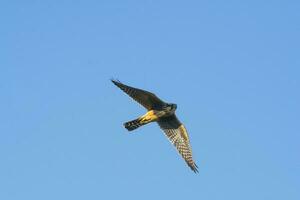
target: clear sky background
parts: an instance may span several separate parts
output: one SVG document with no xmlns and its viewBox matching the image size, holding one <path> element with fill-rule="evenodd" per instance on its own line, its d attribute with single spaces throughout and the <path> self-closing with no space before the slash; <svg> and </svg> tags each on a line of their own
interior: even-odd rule
<svg viewBox="0 0 300 200">
<path fill-rule="evenodd" d="M 6 200 L 101 199 L 148 199 L 265 200 L 300 200 L 300 105 L 300 0 L 278 1 L 240 1 L 236 0 L 222 1 L 95 1 L 4 1 L 0 3 L 0 145 L 0 199 Z M 144 109 L 128 97 L 110 82 L 110 78 L 117 78 L 127 84 L 154 92 L 165 101 L 178 103 L 177 114 L 189 131 L 194 157 L 199 167 L 199 174 L 195 174 L 188 168 L 155 123 L 129 134 L 121 124 L 145 113 Z"/>
</svg>

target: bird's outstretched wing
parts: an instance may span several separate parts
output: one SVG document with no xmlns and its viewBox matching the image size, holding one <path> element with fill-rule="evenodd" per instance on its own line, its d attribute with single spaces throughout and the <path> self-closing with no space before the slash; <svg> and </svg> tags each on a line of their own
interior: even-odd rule
<svg viewBox="0 0 300 200">
<path fill-rule="evenodd" d="M 193 162 L 192 154 L 192 150 L 189 141 L 189 137 L 187 132 L 184 126 L 177 118 L 175 114 L 172 115 L 167 117 L 163 117 L 158 120 L 158 123 L 160 127 L 173 145 L 174 145 L 189 167 L 196 173 L 198 172 L 197 168 L 198 168 L 194 161 Z"/>
<path fill-rule="evenodd" d="M 162 107 L 165 103 L 154 94 L 150 92 L 136 88 L 125 85 L 120 82 L 121 81 L 111 80 L 114 84 L 126 93 L 136 101 L 139 103 L 148 110 L 150 110 L 154 109 L 158 107 Z"/>
</svg>

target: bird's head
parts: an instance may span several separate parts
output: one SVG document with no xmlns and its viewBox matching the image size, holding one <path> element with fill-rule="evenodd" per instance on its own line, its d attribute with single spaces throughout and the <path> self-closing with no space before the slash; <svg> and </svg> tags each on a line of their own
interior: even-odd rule
<svg viewBox="0 0 300 200">
<path fill-rule="evenodd" d="M 174 112 L 177 108 L 177 104 L 176 104 L 171 103 L 167 104 L 168 109 L 170 109 L 170 111 Z"/>
<path fill-rule="evenodd" d="M 176 110 L 177 108 L 177 104 L 171 104 L 172 109 Z"/>
</svg>

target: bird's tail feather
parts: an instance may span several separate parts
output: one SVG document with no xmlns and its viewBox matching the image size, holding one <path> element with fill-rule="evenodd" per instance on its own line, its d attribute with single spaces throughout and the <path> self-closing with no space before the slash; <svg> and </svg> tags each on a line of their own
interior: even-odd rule
<svg viewBox="0 0 300 200">
<path fill-rule="evenodd" d="M 145 125 L 146 124 L 150 122 L 148 121 L 147 121 L 142 118 L 137 118 L 137 119 L 124 123 L 124 127 L 129 131 L 132 131 L 140 127 L 141 126 Z"/>
</svg>

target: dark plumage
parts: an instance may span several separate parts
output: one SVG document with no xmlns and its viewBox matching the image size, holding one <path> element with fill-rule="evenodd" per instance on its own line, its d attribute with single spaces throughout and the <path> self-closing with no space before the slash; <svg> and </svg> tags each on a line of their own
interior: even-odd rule
<svg viewBox="0 0 300 200">
<path fill-rule="evenodd" d="M 187 164 L 194 172 L 198 172 L 197 166 L 193 160 L 192 156 L 192 152 L 187 131 L 183 124 L 179 121 L 175 114 L 175 111 L 177 107 L 176 104 L 169 104 L 165 102 L 160 99 L 154 94 L 150 92 L 140 89 L 128 86 L 120 82 L 115 80 L 111 80 L 114 84 L 139 103 L 149 111 L 146 114 L 134 120 L 124 123 L 125 128 L 129 131 L 132 131 L 137 128 L 151 122 L 157 122 L 158 124 L 170 141 L 176 148 L 179 153 L 183 158 Z"/>
</svg>

